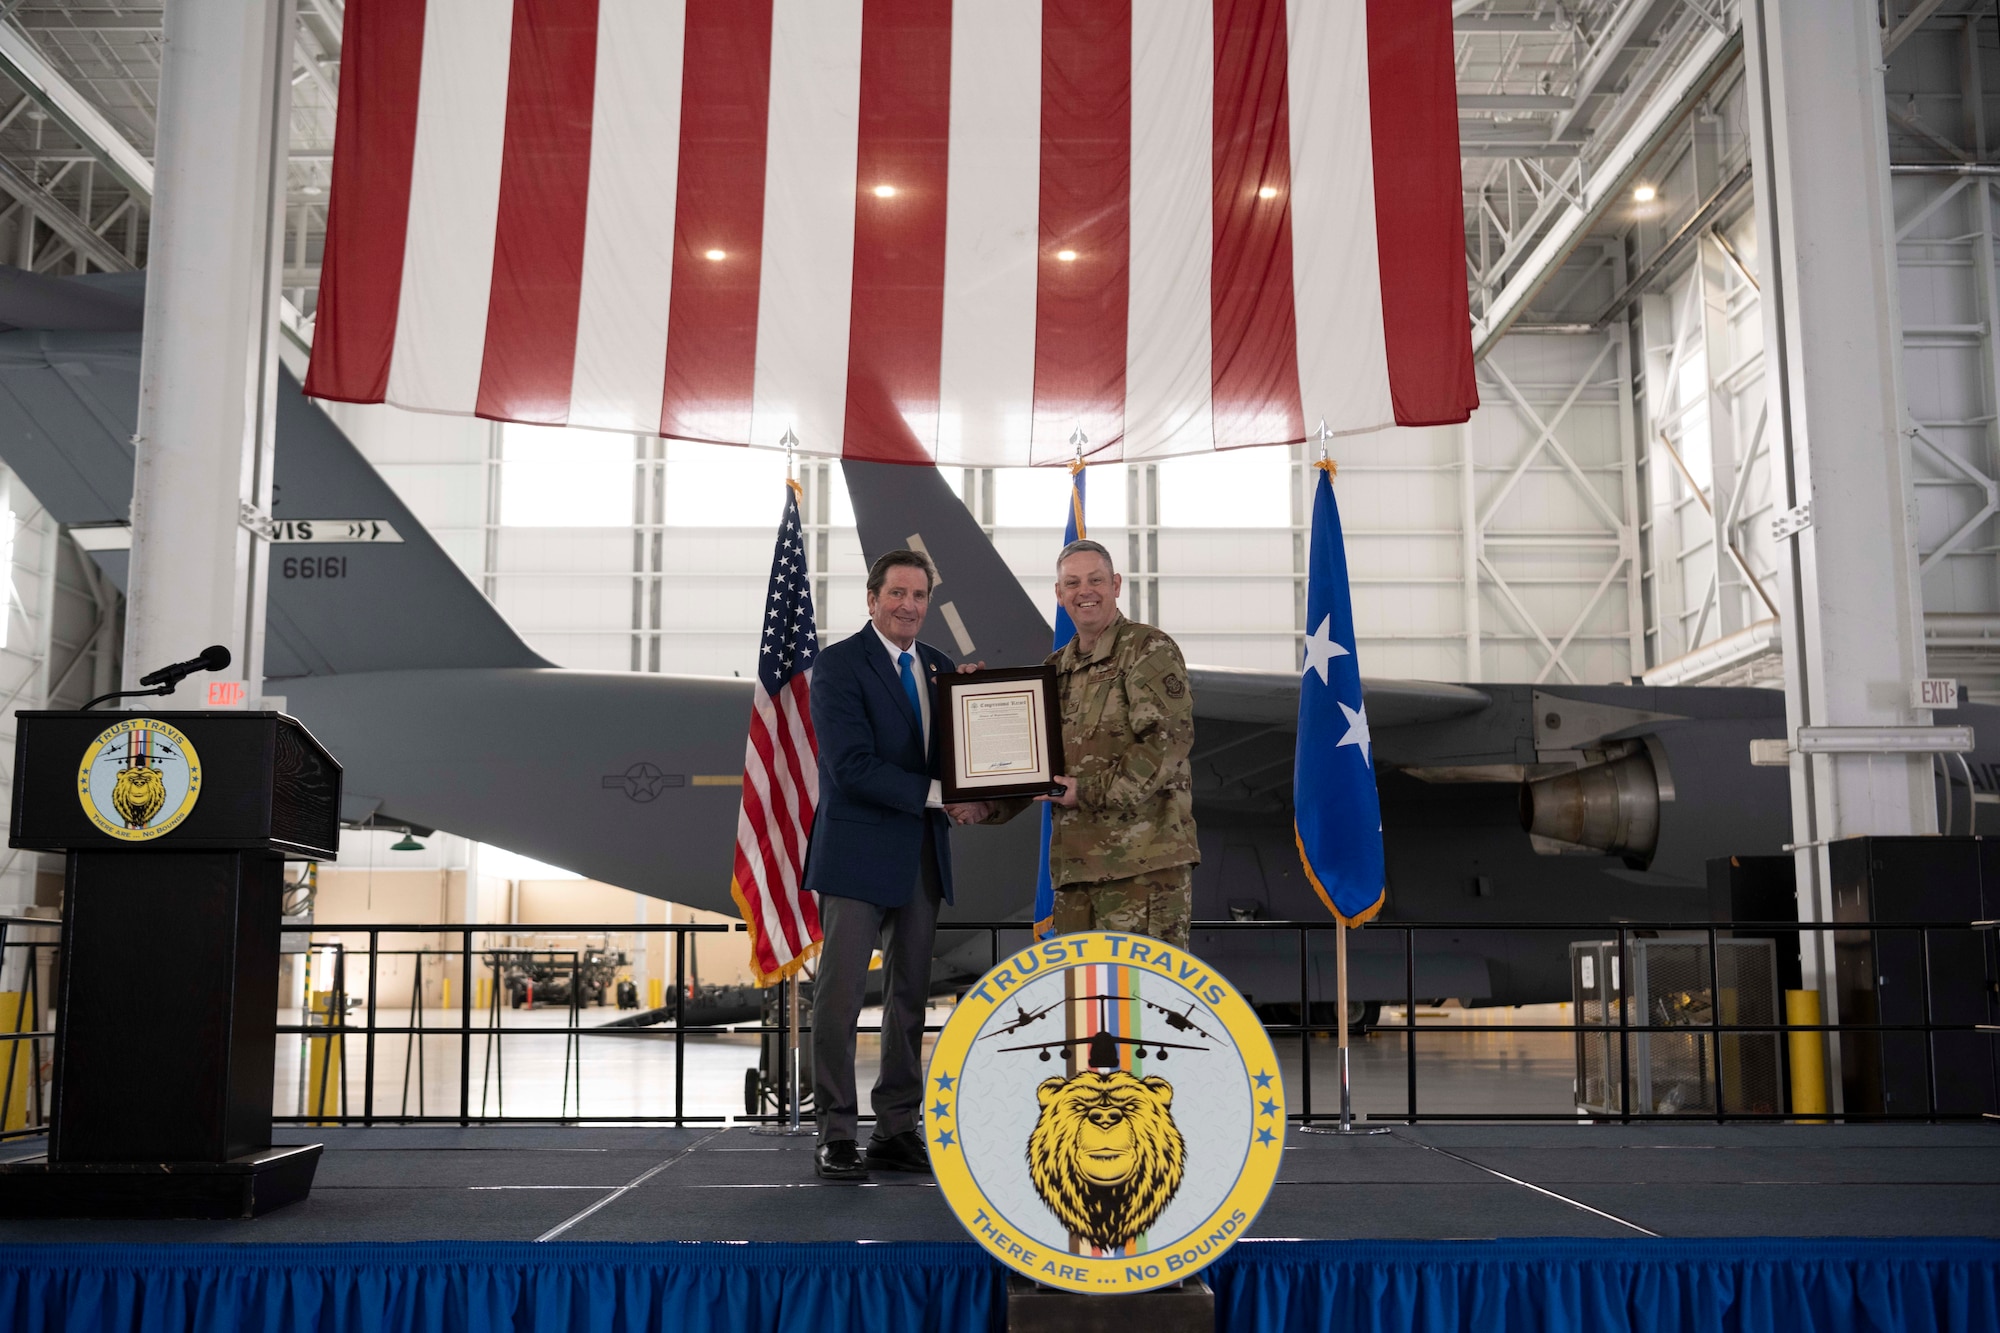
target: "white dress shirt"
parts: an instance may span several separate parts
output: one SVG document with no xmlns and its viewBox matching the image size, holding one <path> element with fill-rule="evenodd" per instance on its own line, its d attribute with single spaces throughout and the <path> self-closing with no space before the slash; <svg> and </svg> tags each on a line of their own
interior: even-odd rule
<svg viewBox="0 0 2000 1333">
<path fill-rule="evenodd" d="M 896 675 L 900 688 L 901 668 L 901 657 L 907 651 L 911 657 L 910 669 L 917 685 L 922 737 L 926 755 L 928 751 L 931 729 L 931 702 L 926 668 L 920 655 L 916 653 L 914 642 L 909 649 L 900 648 L 871 623 L 871 627 L 889 655 L 892 674 Z M 932 779 L 927 795 L 926 804 L 928 808 L 943 808 L 940 780 Z"/>
</svg>

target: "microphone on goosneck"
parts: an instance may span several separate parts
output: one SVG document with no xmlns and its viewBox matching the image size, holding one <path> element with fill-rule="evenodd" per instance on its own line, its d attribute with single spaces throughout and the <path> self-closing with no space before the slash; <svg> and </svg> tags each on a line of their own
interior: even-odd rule
<svg viewBox="0 0 2000 1333">
<path fill-rule="evenodd" d="M 219 671 L 228 667 L 233 659 L 227 646 L 217 644 L 209 646 L 196 658 L 164 667 L 141 678 L 139 683 L 143 686 L 176 684 L 188 675 L 198 671 Z"/>
</svg>

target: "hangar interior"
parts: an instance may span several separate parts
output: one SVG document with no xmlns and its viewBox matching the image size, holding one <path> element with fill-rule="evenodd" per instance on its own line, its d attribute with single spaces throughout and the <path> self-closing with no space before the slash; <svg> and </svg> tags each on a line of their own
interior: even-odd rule
<svg viewBox="0 0 2000 1333">
<path fill-rule="evenodd" d="M 1477 684 L 1785 687 L 1785 543 L 1787 441 L 1771 413 L 1759 206 L 1777 186 L 1761 178 L 1754 58 L 1731 0 L 1459 0 L 1453 5 L 1467 252 L 1481 406 L 1467 424 L 1334 439 L 1363 671 L 1371 677 Z M 779 453 L 327 403 L 322 406 L 531 649 L 558 666 L 603 673 L 750 675 L 786 458 Z M 1883 37 L 1891 289 L 1878 296 L 1896 322 L 1860 332 L 1893 348 L 1901 494 L 1878 505 L 1913 515 L 1918 672 L 1957 680 L 1968 702 L 2000 703 L 2000 291 L 1993 191 L 2000 186 L 2000 18 L 1990 0 L 1889 0 Z M 0 12 L 0 256 L 36 275 L 116 273 L 145 267 L 163 11 L 158 5 L 22 0 Z M 1199 665 L 1294 672 L 1303 655 L 1312 444 L 1088 468 L 1090 533 L 1119 555 L 1128 614 L 1163 626 Z M 319 871 L 319 919 L 408 922 L 719 921 L 436 830 L 347 829 L 340 862 Z M 18 711 L 75 706 L 119 683 L 122 598 L 91 556 L 93 536 L 58 525 L 20 479 L 0 468 L 9 590 L 0 636 L 1 741 Z M 339 89 L 341 0 L 298 0 L 284 211 L 285 357 L 297 369 L 312 338 Z M 1043 612 L 1069 484 L 1063 470 L 948 469 L 944 478 Z M 860 627 L 866 559 L 839 465 L 809 457 L 797 461 L 822 640 Z M 0 913 L 50 914 L 60 897 L 60 857 L 11 851 L 0 862 Z M 1541 1060 L 1556 1083 L 1570 1079 L 1567 1037 L 1540 1054 L 1505 1034 L 1463 1051 L 1491 1068 Z M 718 985 L 747 982 L 747 952 L 726 934 L 697 963 Z M 1956 798 L 1980 828 L 1995 792 L 1987 767 L 1975 764 Z M 1859 204 L 1784 224 L 1867 231 Z M 1931 784 L 1912 779 L 1913 833 L 1939 826 Z M 671 978 L 668 958 L 633 945 L 639 987 Z M 1845 648 L 1813 643 L 1814 671 L 1840 672 Z M 1872 529 L 1841 540 L 1877 559 L 1889 534 Z"/>
</svg>

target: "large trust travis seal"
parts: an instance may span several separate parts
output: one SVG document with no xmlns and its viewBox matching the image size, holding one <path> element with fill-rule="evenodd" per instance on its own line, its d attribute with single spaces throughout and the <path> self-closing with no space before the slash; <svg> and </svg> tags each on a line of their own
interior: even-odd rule
<svg viewBox="0 0 2000 1333">
<path fill-rule="evenodd" d="M 1282 1157 L 1286 1122 L 1280 1070 L 1267 1035 L 1252 1009 L 1219 973 L 1190 953 L 1142 936 L 1090 931 L 1033 944 L 995 966 L 962 998 L 938 1039 L 926 1076 L 925 1131 L 935 1175 L 948 1204 L 976 1241 L 1002 1263 L 1045 1285 L 1081 1292 L 1113 1293 L 1149 1290 L 1193 1276 L 1244 1235 L 1269 1194 Z"/>
<path fill-rule="evenodd" d="M 85 752 L 78 771 L 78 794 L 83 808 L 97 829 L 116 838 L 131 841 L 151 840 L 175 829 L 194 807 L 201 791 L 201 766 L 196 750 L 180 730 L 153 718 L 132 718 L 119 721 L 99 734 Z"/>
</svg>

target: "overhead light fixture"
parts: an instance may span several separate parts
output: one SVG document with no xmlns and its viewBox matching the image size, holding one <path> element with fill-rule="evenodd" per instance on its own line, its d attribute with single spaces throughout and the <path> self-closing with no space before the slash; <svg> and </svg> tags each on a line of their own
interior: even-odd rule
<svg viewBox="0 0 2000 1333">
<path fill-rule="evenodd" d="M 1275 187 L 1266 185 L 1258 189 L 1257 194 L 1260 199 L 1271 199 L 1277 197 L 1278 191 Z"/>
<path fill-rule="evenodd" d="M 1945 753 L 1967 753 L 1973 749 L 1973 729 L 1968 726 L 1801 726 L 1796 733 L 1796 749 L 1802 753 L 1836 754 Z"/>
<path fill-rule="evenodd" d="M 1642 203 L 1651 203 L 1657 198 L 1657 189 L 1651 185 L 1643 184 L 1634 188 L 1632 196 L 1635 202 Z"/>
<path fill-rule="evenodd" d="M 1077 252 L 1070 249 L 1065 249 L 1057 252 L 1056 257 L 1060 262 L 1074 262 L 1077 257 Z"/>
<path fill-rule="evenodd" d="M 302 187 L 300 191 L 302 195 L 310 197 L 317 197 L 323 193 L 322 187 L 314 184 L 309 184 Z"/>
<path fill-rule="evenodd" d="M 421 851 L 426 849 L 424 844 L 416 840 L 410 830 L 405 829 L 401 840 L 391 845 L 388 850 L 395 851 Z"/>
<path fill-rule="evenodd" d="M 712 248 L 705 251 L 705 258 L 711 261 L 720 261 L 726 258 L 726 252 L 718 248 Z"/>
<path fill-rule="evenodd" d="M 882 184 L 874 187 L 873 192 L 878 198 L 889 198 L 896 195 L 897 191 L 895 186 L 887 184 Z"/>
</svg>

